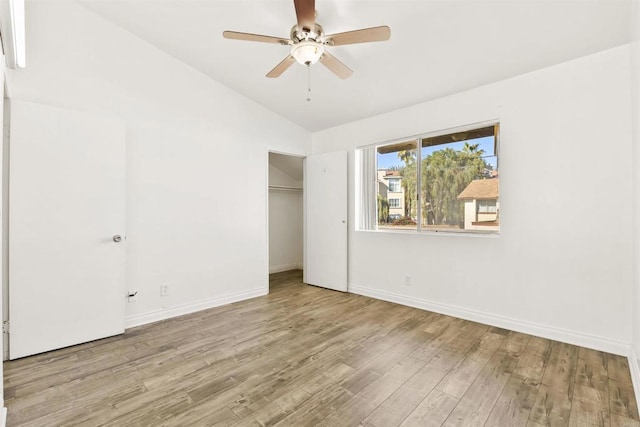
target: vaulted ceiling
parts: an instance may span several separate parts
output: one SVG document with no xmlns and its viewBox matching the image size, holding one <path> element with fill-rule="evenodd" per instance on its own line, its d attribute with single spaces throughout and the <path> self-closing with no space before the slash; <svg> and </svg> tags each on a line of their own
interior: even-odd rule
<svg viewBox="0 0 640 427">
<path fill-rule="evenodd" d="M 391 40 L 384 42 L 335 47 L 328 50 L 355 71 L 353 76 L 341 81 L 319 63 L 311 67 L 311 102 L 307 101 L 307 68 L 296 63 L 278 79 L 268 79 L 264 75 L 290 53 L 287 46 L 223 39 L 222 31 L 231 30 L 286 37 L 296 20 L 293 0 L 205 0 L 78 0 L 86 7 L 203 73 L 311 131 L 316 131 L 462 91 L 624 44 L 630 40 L 631 0 L 412 0 L 378 0 L 374 1 L 316 0 L 317 19 L 327 34 L 380 25 L 391 26 Z"/>
</svg>

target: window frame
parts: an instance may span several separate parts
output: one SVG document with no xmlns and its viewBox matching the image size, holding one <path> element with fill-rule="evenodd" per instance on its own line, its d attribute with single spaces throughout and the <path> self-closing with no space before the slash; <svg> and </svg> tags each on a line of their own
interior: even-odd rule
<svg viewBox="0 0 640 427">
<path fill-rule="evenodd" d="M 500 119 L 491 119 L 485 121 L 438 130 L 401 138 L 398 138 L 379 143 L 369 144 L 356 147 L 356 150 L 373 147 L 376 153 L 375 162 L 375 171 L 378 170 L 377 148 L 412 142 L 416 145 L 417 155 L 416 179 L 418 183 L 422 183 L 422 140 L 446 135 L 467 132 L 491 126 L 497 126 L 497 131 L 494 135 L 494 155 L 496 158 L 496 166 L 495 170 L 499 171 L 501 138 L 501 123 Z M 366 229 L 358 228 L 357 231 L 377 232 L 386 233 L 412 233 L 430 235 L 436 234 L 461 236 L 496 237 L 500 235 L 501 231 L 501 227 L 497 230 L 474 230 L 466 229 L 454 230 L 430 229 L 422 227 L 422 190 L 418 184 L 417 194 L 416 220 L 416 228 L 404 229 L 380 228 L 376 214 L 375 228 L 371 229 Z M 360 205 L 357 209 L 364 209 Z M 444 145 L 444 143 L 434 145 Z"/>
</svg>

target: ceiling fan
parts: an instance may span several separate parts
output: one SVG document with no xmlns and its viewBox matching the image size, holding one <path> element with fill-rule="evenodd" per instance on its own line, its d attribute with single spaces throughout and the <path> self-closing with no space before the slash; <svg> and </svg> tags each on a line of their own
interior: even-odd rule
<svg viewBox="0 0 640 427">
<path fill-rule="evenodd" d="M 325 49 L 328 46 L 339 46 L 360 43 L 383 41 L 390 39 L 390 27 L 382 26 L 356 30 L 329 35 L 325 35 L 323 29 L 315 20 L 315 0 L 294 0 L 294 5 L 297 17 L 297 24 L 292 27 L 289 39 L 271 36 L 231 31 L 223 31 L 223 38 L 279 44 L 291 46 L 291 53 L 265 76 L 272 78 L 278 77 L 295 62 L 309 66 L 319 61 L 337 76 L 342 79 L 348 78 L 353 74 L 352 70 Z"/>
</svg>

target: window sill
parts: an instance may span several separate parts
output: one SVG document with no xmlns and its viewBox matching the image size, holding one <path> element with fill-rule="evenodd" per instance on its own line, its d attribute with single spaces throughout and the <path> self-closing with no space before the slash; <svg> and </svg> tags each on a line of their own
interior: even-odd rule
<svg viewBox="0 0 640 427">
<path fill-rule="evenodd" d="M 387 234 L 412 235 L 420 235 L 424 236 L 429 235 L 456 236 L 454 237 L 491 238 L 498 238 L 500 235 L 500 231 L 487 231 L 483 230 L 473 231 L 464 231 L 454 232 L 450 231 L 422 230 L 418 231 L 415 229 L 383 229 L 369 230 L 355 229 L 356 232 L 368 233 Z"/>
</svg>

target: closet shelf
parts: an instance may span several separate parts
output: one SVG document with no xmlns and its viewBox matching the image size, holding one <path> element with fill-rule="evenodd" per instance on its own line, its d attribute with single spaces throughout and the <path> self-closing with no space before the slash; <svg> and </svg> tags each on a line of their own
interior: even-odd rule
<svg viewBox="0 0 640 427">
<path fill-rule="evenodd" d="M 299 187 L 290 186 L 278 185 L 269 185 L 269 190 L 288 191 L 303 191 L 303 188 Z"/>
</svg>

